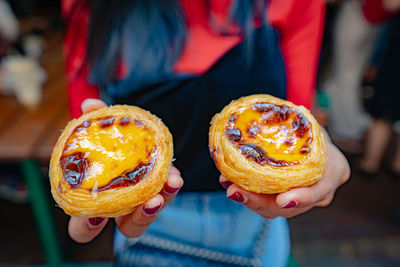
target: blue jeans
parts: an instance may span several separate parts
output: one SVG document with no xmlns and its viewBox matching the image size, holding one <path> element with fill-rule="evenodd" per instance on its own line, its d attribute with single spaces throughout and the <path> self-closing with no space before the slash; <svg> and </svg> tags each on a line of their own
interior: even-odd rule
<svg viewBox="0 0 400 267">
<path fill-rule="evenodd" d="M 227 198 L 224 192 L 214 192 L 210 193 L 181 193 L 161 212 L 156 220 L 142 236 L 139 240 L 126 238 L 117 230 L 114 240 L 114 252 L 119 266 L 225 266 L 285 266 L 290 250 L 290 242 L 288 226 L 285 218 L 277 218 L 273 220 L 264 219 L 244 206 Z"/>
</svg>

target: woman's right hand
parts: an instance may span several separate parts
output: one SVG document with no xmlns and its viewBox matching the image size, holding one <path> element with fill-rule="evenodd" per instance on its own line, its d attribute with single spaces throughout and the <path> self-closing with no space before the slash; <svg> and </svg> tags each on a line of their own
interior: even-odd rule
<svg viewBox="0 0 400 267">
<path fill-rule="evenodd" d="M 158 213 L 174 198 L 183 184 L 183 180 L 178 169 L 173 166 L 171 166 L 166 183 L 162 191 L 157 195 L 136 208 L 130 213 L 124 216 L 116 217 L 115 221 L 121 233 L 130 238 L 139 237 L 150 225 L 156 218 Z M 109 218 L 89 218 L 71 217 L 68 228 L 69 234 L 74 241 L 81 243 L 85 243 L 94 239 L 102 230 L 108 222 Z M 106 104 L 100 100 L 88 99 L 83 102 L 81 107 L 83 113 L 84 113 L 107 106 Z"/>
</svg>

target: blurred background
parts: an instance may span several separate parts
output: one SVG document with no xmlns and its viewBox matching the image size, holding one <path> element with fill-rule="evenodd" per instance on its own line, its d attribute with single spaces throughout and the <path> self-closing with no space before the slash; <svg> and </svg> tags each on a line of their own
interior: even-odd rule
<svg viewBox="0 0 400 267">
<path fill-rule="evenodd" d="M 362 7 L 362 0 L 332 1 L 327 2 L 326 23 L 318 77 L 317 93 L 313 112 L 321 124 L 328 128 L 333 140 L 346 155 L 352 167 L 351 180 L 339 190 L 332 204 L 327 208 L 316 208 L 306 214 L 290 219 L 293 255 L 300 266 L 400 266 L 400 145 L 398 141 L 400 132 L 400 104 L 396 103 L 400 90 L 400 58 L 399 15 L 369 19 Z M 113 261 L 112 242 L 114 225 L 110 222 L 103 234 L 89 244 L 82 245 L 74 242 L 68 237 L 67 228 L 68 217 L 55 204 L 49 195 L 48 168 L 50 154 L 61 130 L 69 119 L 62 48 L 63 26 L 59 1 L 41 0 L 0 0 L 0 208 L 2 212 L 0 232 L 0 266 L 57 263 L 60 256 L 68 263 L 108 265 Z M 394 10 L 400 6 L 399 1 L 391 1 Z"/>
</svg>

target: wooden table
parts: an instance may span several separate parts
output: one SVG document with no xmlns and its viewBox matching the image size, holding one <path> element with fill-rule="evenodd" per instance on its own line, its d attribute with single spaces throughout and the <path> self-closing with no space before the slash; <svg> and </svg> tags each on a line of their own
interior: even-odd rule
<svg viewBox="0 0 400 267">
<path fill-rule="evenodd" d="M 62 58 L 61 34 L 54 34 L 47 41 L 41 62 L 47 72 L 48 79 L 43 89 L 43 98 L 39 107 L 33 110 L 25 108 L 18 104 L 13 97 L 0 96 L 0 162 L 19 162 L 29 191 L 31 204 L 46 257 L 50 266 L 61 266 L 61 251 L 50 207 L 55 204 L 49 198 L 49 193 L 44 183 L 48 181 L 44 178 L 38 162 L 48 164 L 53 147 L 69 118 L 64 70 L 64 64 Z"/>
</svg>

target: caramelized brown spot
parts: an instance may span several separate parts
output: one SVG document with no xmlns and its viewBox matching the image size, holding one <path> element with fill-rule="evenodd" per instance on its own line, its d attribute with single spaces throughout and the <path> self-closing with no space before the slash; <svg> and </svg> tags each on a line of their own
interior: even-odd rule
<svg viewBox="0 0 400 267">
<path fill-rule="evenodd" d="M 143 122 L 139 120 L 136 120 L 134 121 L 136 125 L 143 127 L 145 126 Z"/>
<path fill-rule="evenodd" d="M 84 121 L 82 125 L 83 125 L 83 127 L 87 128 L 91 125 L 91 121 L 89 120 L 85 120 L 87 121 Z"/>
<path fill-rule="evenodd" d="M 298 137 L 301 138 L 305 135 L 305 133 L 309 131 L 309 122 L 302 116 L 298 116 L 293 120 L 292 125 L 293 129 Z"/>
<path fill-rule="evenodd" d="M 63 191 L 61 183 L 59 182 L 57 187 L 57 191 L 60 193 L 61 193 L 65 192 Z"/>
<path fill-rule="evenodd" d="M 69 184 L 72 189 L 81 188 L 90 191 L 100 191 L 112 188 L 135 184 L 141 180 L 146 174 L 150 172 L 155 162 L 156 155 L 156 149 L 151 138 L 147 135 L 141 136 L 137 146 L 141 149 L 134 155 L 140 155 L 135 158 L 136 166 L 128 163 L 131 161 L 126 161 L 126 153 L 133 153 L 128 149 L 125 148 L 131 146 L 118 147 L 120 143 L 135 142 L 128 138 L 118 138 L 114 143 L 113 136 L 109 136 L 107 131 L 98 131 L 98 128 L 115 127 L 118 129 L 127 126 L 129 130 L 137 131 L 148 131 L 143 122 L 125 117 L 105 116 L 91 121 L 87 120 L 77 127 L 74 130 L 64 146 L 63 155 L 60 159 L 60 163 L 65 181 Z M 100 158 L 98 161 L 92 163 L 92 159 L 96 159 L 102 156 L 100 151 L 93 144 L 98 141 L 97 134 L 100 136 L 106 150 L 108 156 Z M 107 157 L 113 157 L 114 154 L 119 153 L 120 147 L 124 158 L 123 162 L 113 158 L 109 161 Z M 120 169 L 111 177 L 107 177 L 106 169 Z M 78 143 L 88 137 L 88 142 Z M 99 177 L 88 177 L 88 175 L 99 175 Z M 91 129 L 85 129 L 92 125 L 96 125 Z M 128 137 L 134 135 L 129 131 Z M 80 151 L 88 149 L 89 153 Z M 91 135 L 94 130 L 95 136 Z M 92 166 L 94 171 L 92 172 Z"/>
<path fill-rule="evenodd" d="M 237 120 L 237 115 L 233 114 L 233 116 L 232 114 L 228 121 L 230 125 L 233 125 Z"/>
<path fill-rule="evenodd" d="M 253 109 L 259 112 L 268 112 L 275 109 L 276 106 L 268 103 L 257 103 L 253 105 Z"/>
<path fill-rule="evenodd" d="M 110 127 L 114 122 L 115 121 L 115 117 L 105 117 L 107 118 L 102 118 L 98 119 L 101 129 L 102 128 Z"/>
<path fill-rule="evenodd" d="M 241 149 L 242 154 L 248 158 L 261 165 L 268 164 L 274 166 L 288 166 L 298 164 L 302 157 L 295 156 L 297 155 L 310 153 L 311 149 L 309 145 L 312 141 L 311 125 L 301 112 L 286 105 L 277 105 L 269 103 L 256 103 L 238 114 L 232 114 L 228 121 L 225 129 L 225 133 L 228 139 L 236 146 Z M 296 139 L 300 139 L 298 143 Z"/>
<path fill-rule="evenodd" d="M 291 166 L 298 163 L 297 161 L 292 162 L 288 162 L 283 160 L 277 160 L 273 158 L 269 157 L 267 159 L 268 164 L 272 166 L 278 167 Z"/>
<path fill-rule="evenodd" d="M 214 162 L 217 164 L 216 159 L 215 161 L 216 155 L 217 153 L 218 155 L 219 151 L 213 148 L 209 148 L 210 155 Z"/>
<path fill-rule="evenodd" d="M 252 159 L 255 162 L 261 165 L 265 165 L 267 163 L 272 166 L 280 167 L 284 166 L 288 166 L 296 164 L 298 162 L 287 162 L 283 160 L 277 160 L 268 156 L 263 148 L 255 144 L 249 143 L 245 143 L 243 144 L 239 144 L 239 147 L 244 155 L 248 158 Z"/>
<path fill-rule="evenodd" d="M 241 130 L 236 127 L 227 127 L 225 131 L 226 135 L 228 136 L 229 140 L 233 142 L 237 142 L 241 140 L 242 138 Z"/>
<path fill-rule="evenodd" d="M 280 106 L 276 106 L 271 104 L 263 103 L 258 103 L 253 106 L 253 109 L 261 113 L 263 113 L 262 115 L 262 119 L 264 123 L 268 125 L 282 123 L 280 122 L 286 121 L 293 112 L 290 108 L 285 105 Z"/>
<path fill-rule="evenodd" d="M 209 146 L 209 150 L 210 156 L 211 156 L 213 160 L 215 159 L 214 154 L 215 149 L 210 147 Z"/>
<path fill-rule="evenodd" d="M 219 151 L 213 148 L 209 147 L 209 149 L 210 155 L 214 162 L 217 168 L 219 168 L 219 164 L 217 160 L 216 159 L 216 154 L 220 153 L 219 152 Z"/>
<path fill-rule="evenodd" d="M 294 140 L 290 138 L 291 139 L 286 139 L 284 142 L 284 144 L 290 147 L 291 146 L 294 144 Z"/>
<path fill-rule="evenodd" d="M 266 154 L 265 150 L 261 147 L 255 144 L 247 143 L 243 143 L 245 144 L 239 144 L 239 146 L 242 152 L 247 158 L 251 158 L 252 159 L 257 163 L 263 165 L 265 164 L 266 158 L 265 159 Z"/>
<path fill-rule="evenodd" d="M 131 171 L 127 171 L 119 177 L 115 178 L 108 184 L 99 188 L 98 191 L 102 191 L 118 187 L 122 187 L 131 186 L 136 184 L 142 180 L 152 169 L 155 161 L 154 162 L 154 158 L 150 163 L 146 164 L 141 163 L 132 170 Z"/>
<path fill-rule="evenodd" d="M 311 147 L 309 146 L 303 146 L 300 151 L 301 154 L 307 154 L 311 152 Z"/>
<path fill-rule="evenodd" d="M 73 189 L 79 187 L 86 176 L 86 174 L 89 164 L 85 157 L 85 154 L 81 152 L 77 152 L 70 155 L 64 156 L 60 158 L 60 162 L 65 180 Z"/>
<path fill-rule="evenodd" d="M 130 119 L 126 117 L 122 117 L 119 121 L 119 125 L 124 126 L 128 125 L 131 121 Z"/>
<path fill-rule="evenodd" d="M 263 124 L 268 125 L 279 124 L 281 122 L 281 118 L 277 116 L 277 114 L 273 112 L 266 112 L 268 113 L 263 113 L 261 117 L 262 121 Z"/>
<path fill-rule="evenodd" d="M 210 155 L 213 160 L 215 160 L 215 154 L 214 156 L 215 151 L 216 150 L 210 147 L 208 150 L 210 151 Z"/>
<path fill-rule="evenodd" d="M 76 127 L 77 128 L 73 131 L 79 131 L 83 130 L 87 128 L 91 125 L 91 121 L 89 120 L 84 121 L 83 123 Z"/>
<path fill-rule="evenodd" d="M 249 136 L 250 137 L 254 138 L 261 130 L 261 126 L 260 125 L 256 123 L 252 123 L 250 128 L 247 131 L 247 132 Z"/>
</svg>

